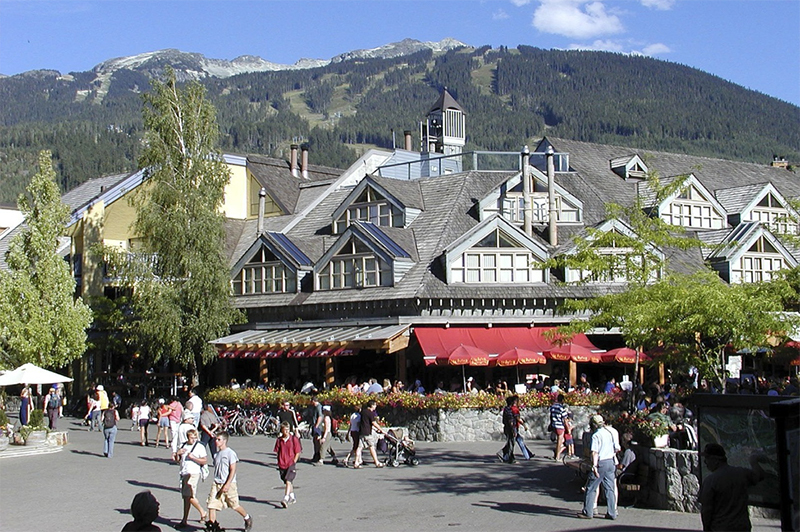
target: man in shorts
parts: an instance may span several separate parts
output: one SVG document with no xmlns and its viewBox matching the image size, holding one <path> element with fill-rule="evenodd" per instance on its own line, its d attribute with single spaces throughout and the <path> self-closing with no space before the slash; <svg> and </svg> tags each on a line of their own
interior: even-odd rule
<svg viewBox="0 0 800 532">
<path fill-rule="evenodd" d="M 296 466 L 302 451 L 302 446 L 299 438 L 293 433 L 289 422 L 282 422 L 280 426 L 280 433 L 275 444 L 274 451 L 277 455 L 277 464 L 281 479 L 285 485 L 285 495 L 281 504 L 285 508 L 297 501 L 293 490 L 293 482 L 296 477 Z"/>
<path fill-rule="evenodd" d="M 377 422 L 377 416 L 376 412 L 377 404 L 376 400 L 370 400 L 363 408 L 361 413 L 359 439 L 359 444 L 356 453 L 354 468 L 359 469 L 362 463 L 362 454 L 364 447 L 368 448 L 376 467 L 384 467 L 384 464 L 379 461 L 376 452 L 377 434 L 382 432 L 382 430 Z"/>
<path fill-rule="evenodd" d="M 207 516 L 196 497 L 198 482 L 201 477 L 202 467 L 207 464 L 207 455 L 205 446 L 198 441 L 198 432 L 194 429 L 190 429 L 187 433 L 187 441 L 177 452 L 180 461 L 181 493 L 183 500 L 183 518 L 174 528 L 185 528 L 188 524 L 188 519 L 191 507 L 195 507 L 200 514 L 201 523 L 205 522 Z"/>
<path fill-rule="evenodd" d="M 210 529 L 219 529 L 219 525 L 216 521 L 216 512 L 225 508 L 231 508 L 244 518 L 244 531 L 249 532 L 252 528 L 253 521 L 251 517 L 239 503 L 239 499 L 236 478 L 236 473 L 238 457 L 234 450 L 228 447 L 229 434 L 223 431 L 215 437 L 218 451 L 215 457 L 213 484 L 207 502 L 209 514 Z"/>
</svg>

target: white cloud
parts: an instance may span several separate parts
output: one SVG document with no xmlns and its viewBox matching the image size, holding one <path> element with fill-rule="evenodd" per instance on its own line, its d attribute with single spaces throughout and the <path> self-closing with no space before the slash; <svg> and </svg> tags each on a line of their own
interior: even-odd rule
<svg viewBox="0 0 800 532">
<path fill-rule="evenodd" d="M 644 55 L 651 56 L 668 53 L 672 50 L 666 45 L 662 43 L 654 43 L 644 47 L 643 52 Z"/>
<path fill-rule="evenodd" d="M 573 44 L 569 45 L 568 49 L 573 50 L 606 51 L 623 53 L 624 48 L 621 43 L 611 40 L 596 40 L 590 44 Z"/>
<path fill-rule="evenodd" d="M 673 6 L 675 4 L 675 0 L 640 0 L 642 5 L 649 8 L 654 8 L 658 10 L 670 10 Z"/>
<path fill-rule="evenodd" d="M 588 0 L 541 0 L 541 4 L 535 9 L 532 25 L 540 31 L 580 39 L 586 39 L 602 35 L 616 34 L 624 31 L 623 24 L 615 13 L 607 11 L 603 2 Z"/>
<path fill-rule="evenodd" d="M 501 20 L 508 19 L 509 15 L 502 9 L 500 9 L 494 12 L 493 11 L 492 18 L 494 20 Z"/>
<path fill-rule="evenodd" d="M 649 44 L 640 50 L 632 47 L 640 43 L 634 43 L 630 41 L 622 41 L 610 39 L 606 40 L 601 40 L 597 39 L 590 44 L 572 43 L 566 49 L 573 50 L 604 51 L 624 54 L 636 56 L 652 56 L 671 52 L 671 50 L 667 45 L 660 43 Z"/>
</svg>

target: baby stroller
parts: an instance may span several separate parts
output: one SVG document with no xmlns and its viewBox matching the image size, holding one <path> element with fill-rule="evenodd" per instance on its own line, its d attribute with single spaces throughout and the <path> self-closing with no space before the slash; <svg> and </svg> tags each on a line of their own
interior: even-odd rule
<svg viewBox="0 0 800 532">
<path fill-rule="evenodd" d="M 388 453 L 386 464 L 392 467 L 397 467 L 402 461 L 408 465 L 415 466 L 419 464 L 419 460 L 415 455 L 415 444 L 411 439 L 403 435 L 401 429 L 391 429 L 383 435 L 387 446 L 386 452 Z"/>
</svg>

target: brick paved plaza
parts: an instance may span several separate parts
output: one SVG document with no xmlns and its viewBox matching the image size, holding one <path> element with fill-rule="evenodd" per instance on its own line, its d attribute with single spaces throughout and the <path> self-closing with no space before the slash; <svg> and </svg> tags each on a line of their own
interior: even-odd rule
<svg viewBox="0 0 800 532">
<path fill-rule="evenodd" d="M 229 444 L 240 456 L 238 479 L 242 505 L 254 518 L 254 531 L 278 530 L 407 531 L 430 530 L 508 531 L 512 530 L 571 531 L 593 530 L 662 531 L 701 530 L 700 515 L 633 508 L 620 508 L 620 518 L 614 522 L 598 519 L 588 523 L 574 517 L 581 507 L 580 483 L 567 467 L 542 457 L 550 456 L 550 442 L 529 442 L 537 458 L 512 465 L 497 463 L 495 455 L 503 443 L 485 442 L 447 444 L 422 442 L 417 445 L 421 466 L 376 469 L 370 466 L 357 470 L 331 466 L 313 467 L 309 462 L 312 442 L 303 439 L 304 451 L 295 485 L 298 503 L 284 510 L 280 504 L 283 493 L 272 451 L 274 440 L 261 437 L 232 437 Z M 87 431 L 73 418 L 63 418 L 59 428 L 68 428 L 70 443 L 61 452 L 29 456 L 0 456 L 0 531 L 118 531 L 129 519 L 130 501 L 139 490 L 150 489 L 160 502 L 160 519 L 155 523 L 167 532 L 181 519 L 182 503 L 178 489 L 178 470 L 166 449 L 138 446 L 138 432 L 120 429 L 113 459 L 103 458 L 101 434 Z M 244 530 L 241 518 L 230 509 L 220 513 L 219 522 L 229 530 Z M 777 520 L 753 519 L 755 531 L 780 531 Z M 203 504 L 211 484 L 208 480 L 199 485 Z M 349 445 L 335 442 L 334 449 L 343 457 Z M 121 429 L 129 429 L 130 420 L 120 421 Z M 188 530 L 201 529 L 194 520 Z M 198 518 L 194 509 L 190 519 Z"/>
</svg>

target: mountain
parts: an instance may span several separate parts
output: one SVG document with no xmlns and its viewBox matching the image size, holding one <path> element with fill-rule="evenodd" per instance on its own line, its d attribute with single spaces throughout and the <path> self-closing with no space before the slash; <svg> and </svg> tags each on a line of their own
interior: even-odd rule
<svg viewBox="0 0 800 532">
<path fill-rule="evenodd" d="M 301 60 L 293 65 L 279 65 L 254 56 L 243 56 L 230 61 L 209 59 L 200 54 L 165 50 L 105 61 L 90 71 L 65 74 L 50 70 L 39 70 L 0 79 L 0 204 L 14 202 L 35 169 L 38 150 L 51 149 L 65 191 L 92 177 L 135 169 L 142 139 L 141 95 L 169 64 L 180 79 L 200 82 L 217 110 L 221 149 L 234 153 L 254 153 L 286 158 L 290 143 L 307 142 L 311 148 L 311 162 L 344 168 L 371 146 L 391 148 L 404 130 L 418 131 L 418 124 L 445 85 L 467 112 L 467 150 L 517 151 L 545 134 L 584 141 L 621 145 L 643 150 L 670 151 L 768 164 L 776 154 L 794 163 L 800 161 L 800 108 L 689 67 L 646 57 L 603 52 L 547 50 L 521 45 L 515 49 L 469 46 L 450 38 L 436 43 L 408 39 L 372 49 L 356 50 L 325 60 Z"/>
</svg>

